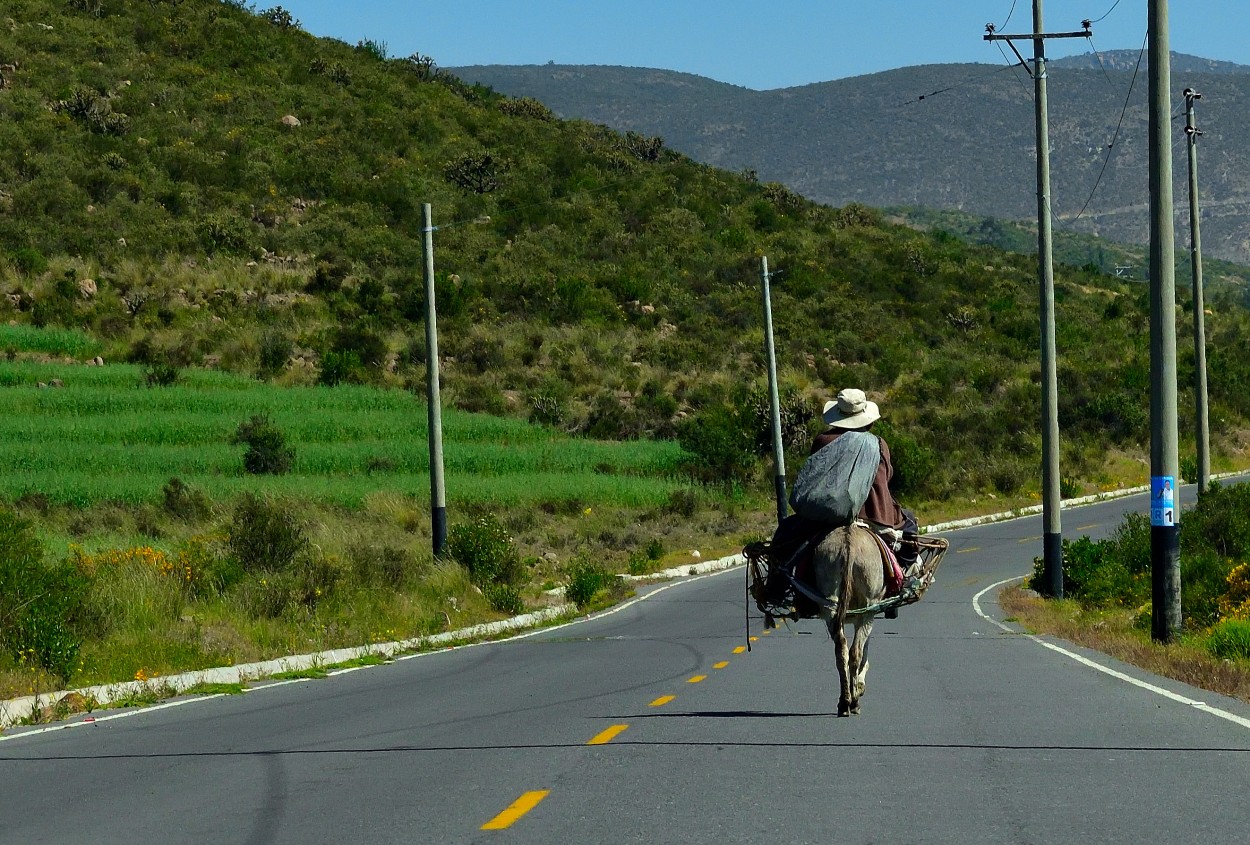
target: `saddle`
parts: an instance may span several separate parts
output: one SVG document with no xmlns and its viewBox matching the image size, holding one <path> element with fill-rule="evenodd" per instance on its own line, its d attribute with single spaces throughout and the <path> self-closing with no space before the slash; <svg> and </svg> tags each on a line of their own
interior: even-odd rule
<svg viewBox="0 0 1250 845">
<path fill-rule="evenodd" d="M 814 549 L 836 526 L 810 521 L 796 515 L 783 520 L 771 540 L 749 544 L 742 550 L 748 563 L 749 592 L 770 628 L 774 617 L 801 619 L 816 618 L 821 608 L 812 585 L 811 573 Z M 946 539 L 905 536 L 900 542 L 914 544 L 918 549 L 917 562 L 910 573 L 904 573 L 893 550 L 881 535 L 865 524 L 876 541 L 881 552 L 886 588 L 886 598 L 875 606 L 877 610 L 888 610 L 918 601 L 935 579 L 936 571 L 948 547 Z"/>
</svg>

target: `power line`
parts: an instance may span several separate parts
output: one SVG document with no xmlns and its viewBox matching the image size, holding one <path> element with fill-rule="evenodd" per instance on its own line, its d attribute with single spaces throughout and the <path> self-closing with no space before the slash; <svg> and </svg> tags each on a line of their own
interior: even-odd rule
<svg viewBox="0 0 1250 845">
<path fill-rule="evenodd" d="M 1002 67 L 980 74 L 966 78 L 949 86 L 916 97 L 911 100 L 898 104 L 900 106 L 912 105 L 926 100 L 931 97 L 957 89 L 963 86 L 980 80 L 1012 68 L 1010 67 Z"/>
<path fill-rule="evenodd" d="M 1121 0 L 1115 0 L 1115 1 L 1108 11 L 1098 18 L 1090 20 L 1090 24 L 1100 22 L 1109 16 L 1116 8 L 1120 4 Z"/>
<path fill-rule="evenodd" d="M 1012 4 L 1009 11 L 1006 19 L 1003 24 L 998 27 L 999 30 L 1004 30 L 1011 19 L 1016 7 L 1018 0 L 1013 0 Z"/>
<path fill-rule="evenodd" d="M 1063 225 L 1068 228 L 1080 219 L 1088 208 L 1100 185 L 1107 168 L 1117 140 L 1121 131 L 1131 99 L 1131 97 L 1146 49 L 1147 41 L 1144 39 L 1129 87 L 1118 123 L 1112 139 L 1107 148 L 1107 152 L 1101 169 L 1088 198 L 1080 211 L 1069 223 Z"/>
</svg>

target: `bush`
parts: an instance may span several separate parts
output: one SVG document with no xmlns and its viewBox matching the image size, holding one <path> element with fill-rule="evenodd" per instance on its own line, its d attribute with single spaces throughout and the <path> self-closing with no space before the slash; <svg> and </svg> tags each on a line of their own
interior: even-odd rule
<svg viewBox="0 0 1250 845">
<path fill-rule="evenodd" d="M 389 546 L 376 547 L 372 546 L 361 546 L 352 550 L 350 556 L 354 574 L 358 582 L 363 585 L 379 585 L 389 588 L 399 588 L 406 582 L 415 569 L 415 565 L 412 555 L 406 549 Z"/>
<path fill-rule="evenodd" d="M 294 451 L 286 445 L 285 436 L 273 424 L 268 415 L 253 415 L 247 422 L 240 424 L 232 440 L 234 444 L 247 444 L 248 450 L 244 456 L 244 467 L 247 472 L 253 474 L 284 474 L 289 471 L 294 460 Z"/>
<path fill-rule="evenodd" d="M 612 577 L 603 567 L 580 555 L 569 566 L 567 573 L 568 581 L 565 594 L 567 599 L 582 608 L 589 604 L 598 593 L 609 585 Z"/>
<path fill-rule="evenodd" d="M 358 384 L 364 382 L 363 371 L 363 366 L 357 353 L 350 351 L 329 351 L 322 356 L 318 379 L 318 383 L 324 386 L 333 386 L 344 383 L 353 383 Z"/>
<path fill-rule="evenodd" d="M 940 487 L 936 479 L 940 472 L 937 457 L 933 450 L 920 444 L 913 436 L 894 428 L 884 421 L 877 423 L 878 433 L 889 446 L 894 472 L 890 485 L 893 492 L 900 497 L 930 494 Z"/>
<path fill-rule="evenodd" d="M 46 258 L 39 250 L 27 247 L 17 250 L 12 257 L 14 263 L 19 271 L 28 276 L 39 276 L 48 269 L 48 262 Z"/>
<path fill-rule="evenodd" d="M 201 491 L 191 487 L 174 476 L 163 488 L 163 507 L 169 514 L 185 521 L 197 521 L 206 517 L 209 513 L 211 508 L 207 496 Z"/>
<path fill-rule="evenodd" d="M 1209 654 L 1218 659 L 1229 660 L 1243 660 L 1250 659 L 1250 621 L 1239 619 L 1230 619 L 1218 623 L 1212 630 L 1206 642 L 1206 648 Z"/>
<path fill-rule="evenodd" d="M 1086 537 L 1064 541 L 1062 555 L 1064 595 L 1090 607 L 1124 606 L 1135 607 L 1150 600 L 1151 587 L 1149 574 L 1150 560 L 1150 535 L 1148 522 L 1142 514 L 1130 514 L 1110 539 L 1095 542 Z M 1034 559 L 1034 572 L 1029 586 L 1044 593 L 1044 561 L 1041 556 Z"/>
<path fill-rule="evenodd" d="M 276 572 L 292 568 L 301 552 L 307 547 L 308 541 L 303 524 L 287 507 L 264 499 L 252 493 L 244 493 L 236 506 L 228 528 L 227 549 L 246 573 Z"/>
<path fill-rule="evenodd" d="M 149 387 L 165 387 L 174 385 L 179 380 L 179 367 L 168 361 L 156 361 L 144 366 L 144 383 Z"/>
<path fill-rule="evenodd" d="M 259 352 L 258 374 L 263 378 L 271 378 L 282 372 L 286 367 L 293 351 L 293 344 L 291 338 L 279 331 L 268 331 L 262 337 Z"/>
<path fill-rule="evenodd" d="M 749 478 L 756 465 L 755 441 L 753 419 L 745 425 L 736 412 L 727 406 L 717 405 L 685 420 L 678 426 L 678 439 L 681 445 L 691 456 L 684 461 L 684 468 L 694 478 L 706 484 L 740 485 Z"/>
<path fill-rule="evenodd" d="M 504 526 L 492 515 L 485 515 L 469 523 L 463 523 L 452 526 L 448 534 L 447 553 L 469 572 L 473 582 L 481 586 L 497 583 L 513 584 L 518 582 L 522 577 L 521 564 L 512 539 Z"/>
<path fill-rule="evenodd" d="M 7 650 L 19 664 L 28 664 L 49 671 L 65 682 L 72 675 L 82 639 L 80 630 L 85 617 L 89 578 L 69 561 L 46 567 L 42 561 L 43 551 L 28 522 L 7 510 L 0 510 L 0 646 Z"/>
<path fill-rule="evenodd" d="M 1250 485 L 1235 485 L 1226 487 L 1213 482 L 1206 493 L 1200 496 L 1194 508 L 1185 513 L 1181 531 L 1182 549 L 1187 552 L 1208 548 L 1223 557 L 1239 560 L 1250 557 Z"/>
<path fill-rule="evenodd" d="M 1181 580 L 1183 587 L 1181 591 L 1182 616 L 1187 628 L 1206 628 L 1216 623 L 1220 616 L 1220 599 L 1225 593 L 1231 568 L 1229 562 L 1210 550 L 1181 556 Z"/>
<path fill-rule="evenodd" d="M 500 583 L 494 583 L 483 586 L 483 594 L 494 610 L 514 616 L 523 612 L 525 608 L 523 599 L 518 589 L 512 585 Z"/>
</svg>

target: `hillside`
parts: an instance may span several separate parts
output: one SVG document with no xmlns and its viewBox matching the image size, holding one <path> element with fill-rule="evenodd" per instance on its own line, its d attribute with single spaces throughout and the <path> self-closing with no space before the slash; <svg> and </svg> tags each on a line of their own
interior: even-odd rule
<svg viewBox="0 0 1250 845">
<path fill-rule="evenodd" d="M 861 386 L 882 406 L 899 496 L 929 524 L 943 516 L 1024 506 L 1038 497 L 1040 395 L 1035 261 L 957 238 L 948 220 L 924 230 L 894 224 L 865 204 L 819 205 L 782 185 L 694 161 L 655 136 L 557 118 L 538 100 L 505 96 L 439 71 L 427 57 L 392 58 L 382 45 L 312 38 L 280 7 L 255 13 L 234 0 L 10 0 L 0 25 L 0 388 L 8 412 L 0 432 L 0 697 L 60 688 L 77 678 L 104 682 L 426 634 L 547 605 L 559 585 L 583 613 L 625 590 L 613 573 L 644 573 L 734 551 L 771 530 L 774 511 L 759 275 L 768 257 L 789 473 L 805 456 L 822 402 L 842 386 Z M 1064 496 L 1143 481 L 1150 381 L 1145 286 L 1086 267 L 1063 266 L 1056 280 Z M 1215 467 L 1243 466 L 1250 451 L 1250 314 L 1225 293 L 1207 299 Z M 448 554 L 434 557 L 430 511 L 423 239 L 433 239 L 447 480 Z M 1189 440 L 1192 397 L 1181 389 L 1181 432 Z M 1180 383 L 1192 383 L 1192 354 L 1180 345 Z M 433 206 L 433 232 L 422 222 L 422 204 Z"/>
<path fill-rule="evenodd" d="M 508 94 L 538 98 L 559 114 L 662 137 L 672 148 L 720 168 L 755 171 L 762 180 L 780 182 L 810 199 L 835 205 L 857 202 L 875 207 L 918 206 L 1007 219 L 1035 219 L 1033 83 L 1023 69 L 999 64 L 920 65 L 852 78 L 761 92 L 661 70 L 600 66 L 477 66 L 452 69 L 462 78 Z M 1138 51 L 1115 51 L 1053 62 L 1049 85 L 1053 199 L 1058 227 L 1126 243 L 1143 243 L 1148 239 L 1147 78 L 1144 66 L 1136 75 Z M 1250 68 L 1177 55 L 1173 69 L 1175 128 L 1174 166 L 1178 240 L 1188 241 L 1187 192 L 1182 89 L 1189 86 L 1204 94 L 1196 112 L 1203 134 L 1199 149 L 1204 251 L 1210 256 L 1250 265 L 1250 151 L 1242 141 L 1250 131 Z"/>
<path fill-rule="evenodd" d="M 0 33 L 0 62 L 10 67 L 0 99 L 0 280 L 6 321 L 85 331 L 100 342 L 104 358 L 148 365 L 155 378 L 186 366 L 229 369 L 287 385 L 363 383 L 422 391 L 425 377 L 420 203 L 432 203 L 445 402 L 461 410 L 518 416 L 595 439 L 678 438 L 700 458 L 689 468 L 700 479 L 754 484 L 761 467 L 762 330 L 758 289 L 761 256 L 783 271 L 773 301 L 791 446 L 800 455 L 818 403 L 844 384 L 861 384 L 887 405 L 908 493 L 935 501 L 983 491 L 1012 496 L 1036 486 L 1038 408 L 1034 269 L 1029 259 L 895 226 L 859 203 L 837 208 L 810 202 L 780 184 L 694 162 L 654 136 L 559 119 L 534 99 L 512 99 L 440 71 L 426 57 L 391 58 L 381 45 L 312 38 L 280 7 L 254 15 L 233 1 L 79 3 L 16 0 Z M 1071 488 L 1105 479 L 1111 448 L 1139 451 L 1146 438 L 1146 353 L 1142 288 L 1084 268 L 1059 271 L 1062 411 Z M 1250 411 L 1243 311 L 1212 299 L 1212 391 L 1226 454 L 1241 448 L 1236 433 Z M 829 146 L 814 129 L 831 116 L 824 85 L 789 91 L 755 109 L 816 149 Z M 994 181 L 997 165 L 969 135 L 947 166 L 954 192 L 964 178 Z M 852 112 L 882 96 L 872 84 L 845 94 Z M 855 169 L 863 150 L 825 160 L 830 172 Z M 704 82 L 688 78 L 691 102 L 711 100 Z M 935 69 L 955 80 L 981 67 Z M 903 107 L 898 112 L 922 123 L 924 112 Z M 917 77 L 900 70 L 891 86 Z"/>
</svg>

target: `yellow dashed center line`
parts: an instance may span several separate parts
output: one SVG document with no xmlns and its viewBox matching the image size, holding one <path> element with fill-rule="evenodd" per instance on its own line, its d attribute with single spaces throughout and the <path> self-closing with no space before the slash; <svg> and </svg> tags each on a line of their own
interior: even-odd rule
<svg viewBox="0 0 1250 845">
<path fill-rule="evenodd" d="M 614 725 L 600 733 L 590 740 L 586 745 L 601 745 L 609 743 L 610 741 L 628 728 L 628 725 Z"/>
<path fill-rule="evenodd" d="M 1077 531 L 1084 531 L 1092 529 L 1098 527 L 1098 523 L 1082 526 L 1075 529 Z"/>
<path fill-rule="evenodd" d="M 1018 542 L 1022 544 L 1032 542 L 1043 538 L 1039 536 L 1034 536 L 1030 537 L 1021 538 Z"/>
<path fill-rule="evenodd" d="M 549 794 L 550 790 L 539 790 L 525 793 L 505 810 L 493 819 L 482 826 L 481 830 L 495 830 L 506 829 L 535 807 Z"/>
<path fill-rule="evenodd" d="M 713 667 L 715 669 L 723 669 L 729 665 L 729 661 L 722 661 L 714 664 Z"/>
<path fill-rule="evenodd" d="M 964 548 L 958 549 L 956 553 L 959 554 L 967 553 L 979 550 L 979 547 L 968 547 Z"/>
<path fill-rule="evenodd" d="M 746 646 L 739 646 L 733 649 L 733 654 L 743 654 L 746 650 Z"/>
<path fill-rule="evenodd" d="M 750 642 L 758 642 L 758 638 L 754 636 L 751 636 L 748 638 Z"/>
<path fill-rule="evenodd" d="M 662 706 L 676 699 L 674 695 L 666 695 L 658 698 L 651 702 L 650 701 L 650 706 L 655 707 Z"/>
<path fill-rule="evenodd" d="M 696 675 L 688 679 L 688 683 L 698 683 L 706 679 L 707 675 Z"/>
</svg>

